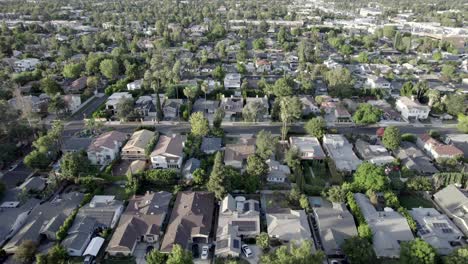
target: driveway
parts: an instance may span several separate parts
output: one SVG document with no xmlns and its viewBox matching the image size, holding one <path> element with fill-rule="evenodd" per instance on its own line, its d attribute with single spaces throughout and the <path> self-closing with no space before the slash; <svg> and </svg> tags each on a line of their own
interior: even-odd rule
<svg viewBox="0 0 468 264">
<path fill-rule="evenodd" d="M 152 244 L 141 242 L 136 245 L 133 255 L 135 258 L 135 260 L 136 264 L 145 264 L 147 263 L 145 259 L 147 247 L 149 246 L 153 246 L 156 250 L 157 248 L 158 250 L 159 246 L 156 242 L 156 244 Z"/>
<path fill-rule="evenodd" d="M 33 173 L 34 172 L 30 169 L 21 161 L 15 169 L 11 171 L 6 171 L 1 179 L 5 185 L 6 189 L 10 189 L 15 187 L 24 181 L 29 175 Z"/>
<path fill-rule="evenodd" d="M 251 264 L 255 264 L 259 263 L 260 258 L 263 254 L 263 252 L 259 247 L 255 245 L 249 244 L 249 248 L 252 250 L 253 254 L 254 255 L 250 258 L 246 258 L 245 255 L 241 254 L 241 258 L 246 260 Z"/>
</svg>

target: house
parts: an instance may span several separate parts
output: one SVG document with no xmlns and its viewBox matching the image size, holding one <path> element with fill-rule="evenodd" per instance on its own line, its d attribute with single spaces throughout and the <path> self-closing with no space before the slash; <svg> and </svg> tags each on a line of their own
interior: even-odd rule
<svg viewBox="0 0 468 264">
<path fill-rule="evenodd" d="M 349 212 L 344 203 L 332 203 L 320 197 L 313 197 L 316 202 L 310 203 L 313 208 L 313 214 L 318 227 L 321 243 L 325 254 L 330 257 L 343 257 L 343 253 L 341 248 L 346 239 L 353 237 L 358 235 L 356 225 L 354 221 L 353 215 Z"/>
<path fill-rule="evenodd" d="M 201 162 L 201 161 L 195 158 L 190 158 L 190 159 L 186 161 L 184 166 L 182 170 L 182 175 L 187 179 L 193 179 L 193 174 L 196 169 L 200 168 Z"/>
<path fill-rule="evenodd" d="M 320 143 L 316 137 L 312 137 L 307 136 L 303 137 L 290 137 L 289 139 L 291 148 L 296 148 L 298 149 L 300 154 L 300 158 L 303 160 L 322 160 L 326 158 L 326 156 L 320 144 Z"/>
<path fill-rule="evenodd" d="M 135 109 L 139 114 L 140 116 L 155 117 L 157 116 L 157 113 L 155 101 L 152 96 L 140 96 L 135 103 Z"/>
<path fill-rule="evenodd" d="M 172 197 L 171 193 L 163 191 L 157 192 L 147 192 L 143 195 L 134 196 L 129 199 L 128 205 L 123 213 L 110 241 L 106 249 L 107 253 L 112 256 L 120 255 L 129 256 L 133 254 L 137 244 L 141 242 L 151 244 L 158 242 L 162 235 L 162 229 L 166 218 L 168 214 L 169 205 Z"/>
<path fill-rule="evenodd" d="M 18 229 L 15 235 L 4 245 L 3 249 L 8 253 L 15 253 L 19 245 L 21 245 L 23 241 L 30 240 L 37 242 L 45 238 L 50 240 L 54 240 L 56 239 L 55 235 L 65 220 L 67 215 L 70 215 L 74 209 L 78 207 L 84 196 L 82 193 L 74 192 L 57 195 L 51 200 L 36 206 L 30 211 L 28 215 L 25 215 L 21 222 L 23 223 L 22 227 Z"/>
<path fill-rule="evenodd" d="M 468 195 L 466 191 L 456 187 L 455 185 L 449 185 L 433 195 L 433 200 L 439 209 L 451 219 L 458 227 L 462 231 L 465 236 L 468 236 Z"/>
<path fill-rule="evenodd" d="M 119 218 L 123 211 L 124 205 L 122 201 L 115 200 L 115 196 L 95 195 L 90 202 L 79 209 L 71 227 L 70 228 L 67 233 L 67 237 L 63 240 L 62 245 L 67 251 L 68 255 L 73 256 L 82 256 L 96 230 L 107 229 L 111 229 L 115 227 Z"/>
<path fill-rule="evenodd" d="M 355 148 L 357 153 L 362 159 L 378 166 L 380 166 L 392 163 L 396 160 L 388 151 L 384 146 L 380 145 L 374 145 L 360 139 L 358 139 L 355 144 Z"/>
<path fill-rule="evenodd" d="M 74 112 L 78 110 L 81 105 L 81 95 L 79 94 L 65 94 L 67 95 L 63 95 L 62 97 L 66 105 L 66 110 L 70 112 Z"/>
<path fill-rule="evenodd" d="M 0 247 L 4 245 L 6 241 L 15 235 L 23 226 L 28 218 L 29 213 L 37 206 L 40 204 L 40 200 L 33 198 L 27 200 L 22 204 L 18 201 L 6 201 L 0 204 L 0 218 L 2 222 L 0 226 Z"/>
<path fill-rule="evenodd" d="M 29 109 L 34 113 L 47 113 L 48 109 L 49 98 L 45 96 L 41 97 L 36 96 L 32 95 L 26 95 L 28 96 L 23 96 L 19 98 L 12 98 L 8 100 L 8 103 L 15 109 L 19 111 L 24 111 L 25 109 L 29 110 Z"/>
<path fill-rule="evenodd" d="M 208 118 L 215 113 L 219 106 L 219 101 L 211 100 L 206 100 L 203 98 L 199 98 L 201 99 L 197 99 L 193 105 L 192 110 L 192 112 L 201 112 Z"/>
<path fill-rule="evenodd" d="M 232 94 L 230 97 L 226 97 L 222 94 L 220 107 L 224 110 L 226 120 L 231 120 L 234 118 L 241 117 L 244 104 L 244 101 L 242 97 L 234 97 Z"/>
<path fill-rule="evenodd" d="M 127 139 L 127 135 L 123 133 L 116 131 L 111 131 L 103 133 L 96 138 L 92 140 L 91 144 L 87 147 L 87 154 L 88 158 L 93 165 L 106 165 L 108 164 L 118 157 L 121 148 L 123 144 Z"/>
<path fill-rule="evenodd" d="M 186 136 L 173 134 L 175 135 L 169 136 L 161 135 L 156 146 L 150 155 L 151 162 L 153 168 L 162 169 L 168 169 L 166 168 L 175 169 L 181 169 L 184 154 L 183 150 Z"/>
<path fill-rule="evenodd" d="M 382 211 L 377 211 L 365 194 L 355 192 L 354 197 L 367 223 L 372 231 L 373 237 L 373 247 L 377 257 L 380 258 L 399 258 L 400 254 L 400 243 L 404 241 L 410 241 L 414 239 L 412 232 L 405 217 L 396 212 L 392 209 L 387 207 Z"/>
<path fill-rule="evenodd" d="M 337 123 L 348 123 L 352 122 L 352 117 L 348 110 L 342 105 L 341 104 L 337 104 L 335 108 L 333 113 L 334 115 L 334 122 Z"/>
<path fill-rule="evenodd" d="M 36 58 L 28 58 L 26 59 L 18 60 L 14 62 L 14 64 L 13 68 L 15 72 L 20 72 L 31 71 L 35 70 L 37 66 L 40 62 L 40 60 Z"/>
<path fill-rule="evenodd" d="M 464 154 L 464 158 L 468 158 L 468 134 L 448 134 L 446 135 L 445 136 L 444 143 L 452 145 L 456 147 L 461 150 Z"/>
<path fill-rule="evenodd" d="M 268 166 L 268 168 L 267 181 L 273 183 L 284 183 L 288 178 L 288 177 L 291 173 L 290 168 L 286 165 L 284 165 L 277 161 L 273 159 L 269 159 L 265 161 Z"/>
<path fill-rule="evenodd" d="M 391 87 L 391 83 L 385 79 L 381 77 L 374 75 L 369 75 L 366 80 L 365 85 L 365 86 L 370 88 L 373 89 L 390 89 Z"/>
<path fill-rule="evenodd" d="M 163 108 L 164 118 L 169 119 L 175 119 L 179 117 L 180 109 L 183 104 L 183 99 L 166 99 Z"/>
<path fill-rule="evenodd" d="M 75 80 L 68 86 L 63 89 L 68 93 L 79 93 L 87 87 L 87 79 L 86 75 Z"/>
<path fill-rule="evenodd" d="M 446 215 L 440 214 L 435 208 L 413 208 L 409 212 L 417 224 L 418 228 L 417 232 L 418 236 L 428 243 L 441 255 L 448 255 L 454 250 L 461 247 L 465 244 L 462 238 L 463 234 Z"/>
<path fill-rule="evenodd" d="M 138 131 L 134 132 L 129 140 L 122 149 L 121 155 L 122 159 L 135 160 L 139 159 L 144 160 L 146 159 L 146 148 L 155 137 L 155 132 L 143 129 Z"/>
<path fill-rule="evenodd" d="M 201 151 L 206 154 L 213 154 L 216 152 L 221 150 L 222 144 L 222 139 L 220 138 L 207 137 L 203 137 L 201 147 Z"/>
<path fill-rule="evenodd" d="M 101 237 L 97 236 L 93 238 L 92 238 L 88 246 L 85 250 L 82 256 L 83 256 L 85 261 L 89 258 L 91 257 L 93 260 L 98 255 L 105 241 L 105 239 Z"/>
<path fill-rule="evenodd" d="M 323 146 L 325 151 L 328 155 L 333 161 L 335 165 L 337 170 L 342 172 L 349 173 L 354 172 L 357 168 L 362 162 L 356 155 L 353 150 L 353 147 L 343 135 L 335 134 L 326 134 L 323 138 Z"/>
<path fill-rule="evenodd" d="M 463 157 L 464 155 L 463 151 L 462 151 L 453 145 L 446 145 L 436 140 L 427 134 L 418 135 L 416 143 L 418 147 L 422 148 L 429 156 L 436 160 L 441 159 L 453 159 Z"/>
<path fill-rule="evenodd" d="M 317 105 L 313 96 L 307 95 L 303 96 L 300 96 L 300 100 L 302 104 L 302 114 L 303 116 L 314 115 L 318 115 L 321 113 L 320 109 Z"/>
<path fill-rule="evenodd" d="M 241 87 L 241 74 L 237 73 L 227 73 L 224 79 L 224 88 L 227 90 L 235 90 L 239 91 Z"/>
<path fill-rule="evenodd" d="M 126 99 L 131 99 L 133 98 L 131 94 L 127 92 L 115 92 L 117 93 L 113 93 L 107 100 L 105 106 L 106 104 L 106 109 L 111 111 L 111 112 L 115 114 L 118 111 L 117 106 L 120 101 L 125 98 Z"/>
<path fill-rule="evenodd" d="M 64 140 L 61 147 L 61 151 L 64 153 L 76 152 L 85 151 L 87 150 L 93 141 L 93 139 L 92 138 L 84 137 L 71 137 L 65 140 Z"/>
<path fill-rule="evenodd" d="M 396 156 L 407 169 L 417 172 L 424 175 L 431 175 L 438 172 L 437 168 L 433 165 L 431 159 L 427 156 L 418 148 L 417 148 L 415 144 L 408 142 L 401 142 L 399 149 L 396 152 Z"/>
<path fill-rule="evenodd" d="M 256 60 L 255 65 L 257 72 L 262 73 L 266 73 L 270 72 L 272 68 L 271 66 L 271 62 L 265 59 L 258 59 L 260 60 Z"/>
<path fill-rule="evenodd" d="M 221 201 L 220 206 L 218 220 L 218 227 L 216 233 L 216 242 L 215 255 L 219 257 L 226 257 L 228 256 L 239 257 L 241 253 L 241 238 L 256 237 L 260 232 L 260 206 L 258 201 L 251 199 L 248 200 L 242 196 L 234 197 L 229 194 Z"/>
<path fill-rule="evenodd" d="M 136 90 L 140 90 L 142 87 L 143 83 L 143 79 L 138 79 L 140 80 L 136 80 L 127 84 L 127 90 L 132 91 Z"/>
<path fill-rule="evenodd" d="M 178 193 L 166 231 L 164 238 L 161 244 L 160 251 L 164 253 L 169 253 L 175 244 L 179 244 L 184 249 L 188 249 L 188 246 L 193 243 L 210 243 L 209 235 L 212 231 L 212 227 L 215 201 L 213 193 L 207 192 L 199 192 L 185 191 Z"/>
<path fill-rule="evenodd" d="M 430 107 L 425 105 L 423 105 L 418 102 L 414 99 L 413 99 L 406 97 L 400 97 L 396 102 L 396 108 L 406 120 L 419 119 L 427 119 L 430 111 Z"/>
<path fill-rule="evenodd" d="M 269 210 L 266 212 L 267 230 L 270 237 L 275 238 L 283 242 L 289 243 L 290 242 L 299 242 L 306 240 L 312 240 L 312 235 L 308 221 L 308 217 L 304 210 L 295 210 L 288 208 L 275 208 Z"/>
<path fill-rule="evenodd" d="M 224 158 L 224 162 L 226 166 L 231 166 L 237 169 L 242 169 L 247 160 L 248 156 L 255 154 L 255 139 L 251 138 L 241 138 L 240 143 L 236 144 L 226 144 L 225 149 Z"/>
</svg>

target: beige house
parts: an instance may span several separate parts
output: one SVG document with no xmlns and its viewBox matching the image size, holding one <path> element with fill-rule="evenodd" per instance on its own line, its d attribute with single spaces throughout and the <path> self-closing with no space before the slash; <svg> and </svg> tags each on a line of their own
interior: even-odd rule
<svg viewBox="0 0 468 264">
<path fill-rule="evenodd" d="M 155 136 L 155 132 L 143 129 L 135 132 L 127 143 L 123 148 L 121 154 L 122 159 L 131 160 L 136 160 L 140 159 L 142 160 L 146 159 L 145 149 L 150 143 Z"/>
</svg>

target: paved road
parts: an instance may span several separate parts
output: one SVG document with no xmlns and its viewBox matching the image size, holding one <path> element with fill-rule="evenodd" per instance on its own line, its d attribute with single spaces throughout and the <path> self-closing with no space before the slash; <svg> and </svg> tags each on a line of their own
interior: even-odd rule
<svg viewBox="0 0 468 264">
<path fill-rule="evenodd" d="M 72 121 L 79 121 L 83 119 L 83 117 L 91 117 L 92 113 L 101 105 L 107 100 L 108 96 L 104 95 L 103 94 L 101 98 L 97 96 L 90 102 L 80 110 L 73 115 L 70 119 Z"/>
</svg>

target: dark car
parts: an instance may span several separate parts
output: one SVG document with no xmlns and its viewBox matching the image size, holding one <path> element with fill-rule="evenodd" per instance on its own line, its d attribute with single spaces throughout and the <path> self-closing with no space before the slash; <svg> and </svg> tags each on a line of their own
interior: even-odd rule
<svg viewBox="0 0 468 264">
<path fill-rule="evenodd" d="M 199 258 L 199 248 L 198 244 L 192 244 L 192 253 L 194 258 Z"/>
</svg>

